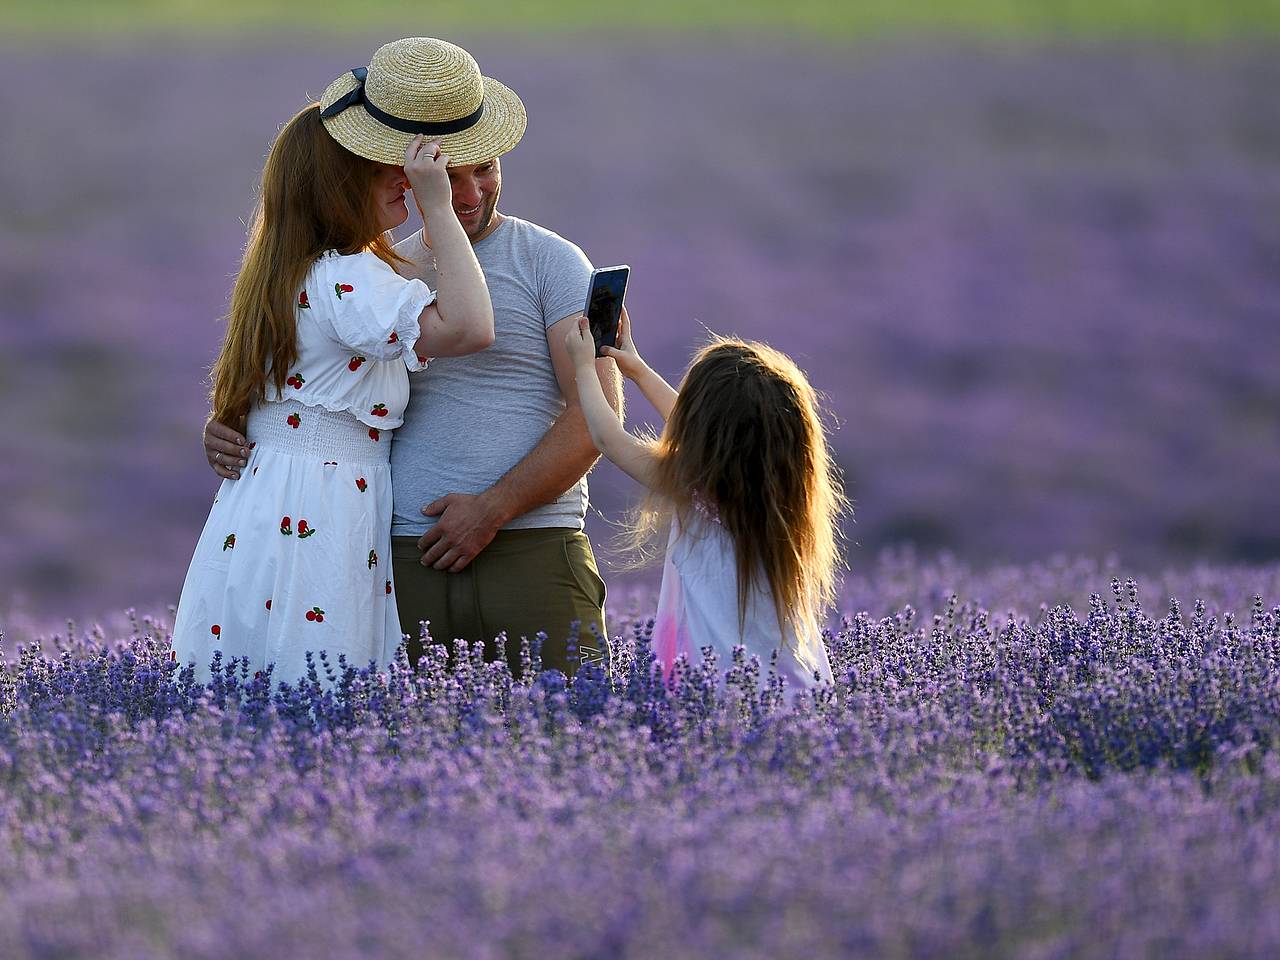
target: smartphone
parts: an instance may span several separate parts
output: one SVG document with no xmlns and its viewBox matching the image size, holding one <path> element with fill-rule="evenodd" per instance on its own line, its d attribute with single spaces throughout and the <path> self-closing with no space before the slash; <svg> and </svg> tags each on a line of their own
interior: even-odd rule
<svg viewBox="0 0 1280 960">
<path fill-rule="evenodd" d="M 629 265 L 618 265 L 593 270 L 584 313 L 588 319 L 595 344 L 597 357 L 601 357 L 601 346 L 615 347 L 622 308 L 630 271 Z"/>
</svg>

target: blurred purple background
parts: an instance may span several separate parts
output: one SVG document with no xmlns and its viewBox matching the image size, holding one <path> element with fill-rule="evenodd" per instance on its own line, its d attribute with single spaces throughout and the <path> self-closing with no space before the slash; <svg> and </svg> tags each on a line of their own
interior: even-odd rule
<svg viewBox="0 0 1280 960">
<path fill-rule="evenodd" d="M 1280 377 L 1280 62 L 1271 47 L 894 42 L 843 47 L 729 39 L 713 47 L 668 37 L 565 43 L 454 37 L 527 102 L 528 136 L 504 162 L 503 208 L 575 240 L 597 264 L 632 263 L 629 303 L 640 348 L 672 379 L 708 329 L 764 339 L 795 356 L 831 402 L 834 444 L 856 506 L 849 561 L 865 568 L 881 547 L 906 540 L 978 562 L 1080 553 L 1154 565 L 1196 558 L 1258 561 L 1280 557 Z M 62 616 L 174 602 L 216 484 L 200 449 L 206 382 L 262 159 L 277 126 L 341 71 L 364 62 L 385 36 L 340 41 L 182 42 L 7 49 L 0 94 L 0 405 L 0 608 Z M 635 490 L 613 468 L 593 473 L 593 539 L 602 544 Z M 631 397 L 632 425 L 652 419 L 641 398 Z"/>
</svg>

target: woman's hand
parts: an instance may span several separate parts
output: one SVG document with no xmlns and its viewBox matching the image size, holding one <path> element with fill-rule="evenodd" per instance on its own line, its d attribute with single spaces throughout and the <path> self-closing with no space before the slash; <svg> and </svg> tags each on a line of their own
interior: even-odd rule
<svg viewBox="0 0 1280 960">
<path fill-rule="evenodd" d="M 566 324 L 566 344 L 569 355 L 576 371 L 588 366 L 594 371 L 594 364 L 596 359 L 594 338 L 590 330 L 588 318 L 583 316 L 574 321 Z"/>
<path fill-rule="evenodd" d="M 203 438 L 206 456 L 210 466 L 219 477 L 232 480 L 239 479 L 238 468 L 246 466 L 249 450 L 243 435 L 232 428 L 214 420 L 212 414 L 206 422 Z"/>
<path fill-rule="evenodd" d="M 622 374 L 632 380 L 636 380 L 649 368 L 636 349 L 631 336 L 629 318 L 624 307 L 621 313 L 615 347 L 602 346 L 602 354 L 615 360 Z"/>
<path fill-rule="evenodd" d="M 425 219 L 434 214 L 452 214 L 452 192 L 447 167 L 450 158 L 440 150 L 440 141 L 427 141 L 423 135 L 417 135 L 406 148 L 404 170 L 413 191 L 416 203 Z"/>
</svg>

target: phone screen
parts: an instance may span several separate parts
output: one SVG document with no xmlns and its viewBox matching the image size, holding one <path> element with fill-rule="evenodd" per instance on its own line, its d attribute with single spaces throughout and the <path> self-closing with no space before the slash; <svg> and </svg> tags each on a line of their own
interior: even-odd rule
<svg viewBox="0 0 1280 960">
<path fill-rule="evenodd" d="M 630 268 L 626 264 L 612 267 L 598 269 L 593 272 L 585 310 L 595 343 L 597 356 L 601 355 L 600 350 L 602 346 L 616 347 L 616 339 Z"/>
</svg>

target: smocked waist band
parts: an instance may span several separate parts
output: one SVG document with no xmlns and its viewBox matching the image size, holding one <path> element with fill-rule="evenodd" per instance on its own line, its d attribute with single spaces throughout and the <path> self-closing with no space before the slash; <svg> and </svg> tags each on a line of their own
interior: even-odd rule
<svg viewBox="0 0 1280 960">
<path fill-rule="evenodd" d="M 267 402 L 254 407 L 249 414 L 246 437 L 253 444 L 326 461 L 351 461 L 367 463 L 388 463 L 390 458 L 392 431 L 372 429 L 345 411 L 334 412 L 293 400 Z"/>
</svg>

